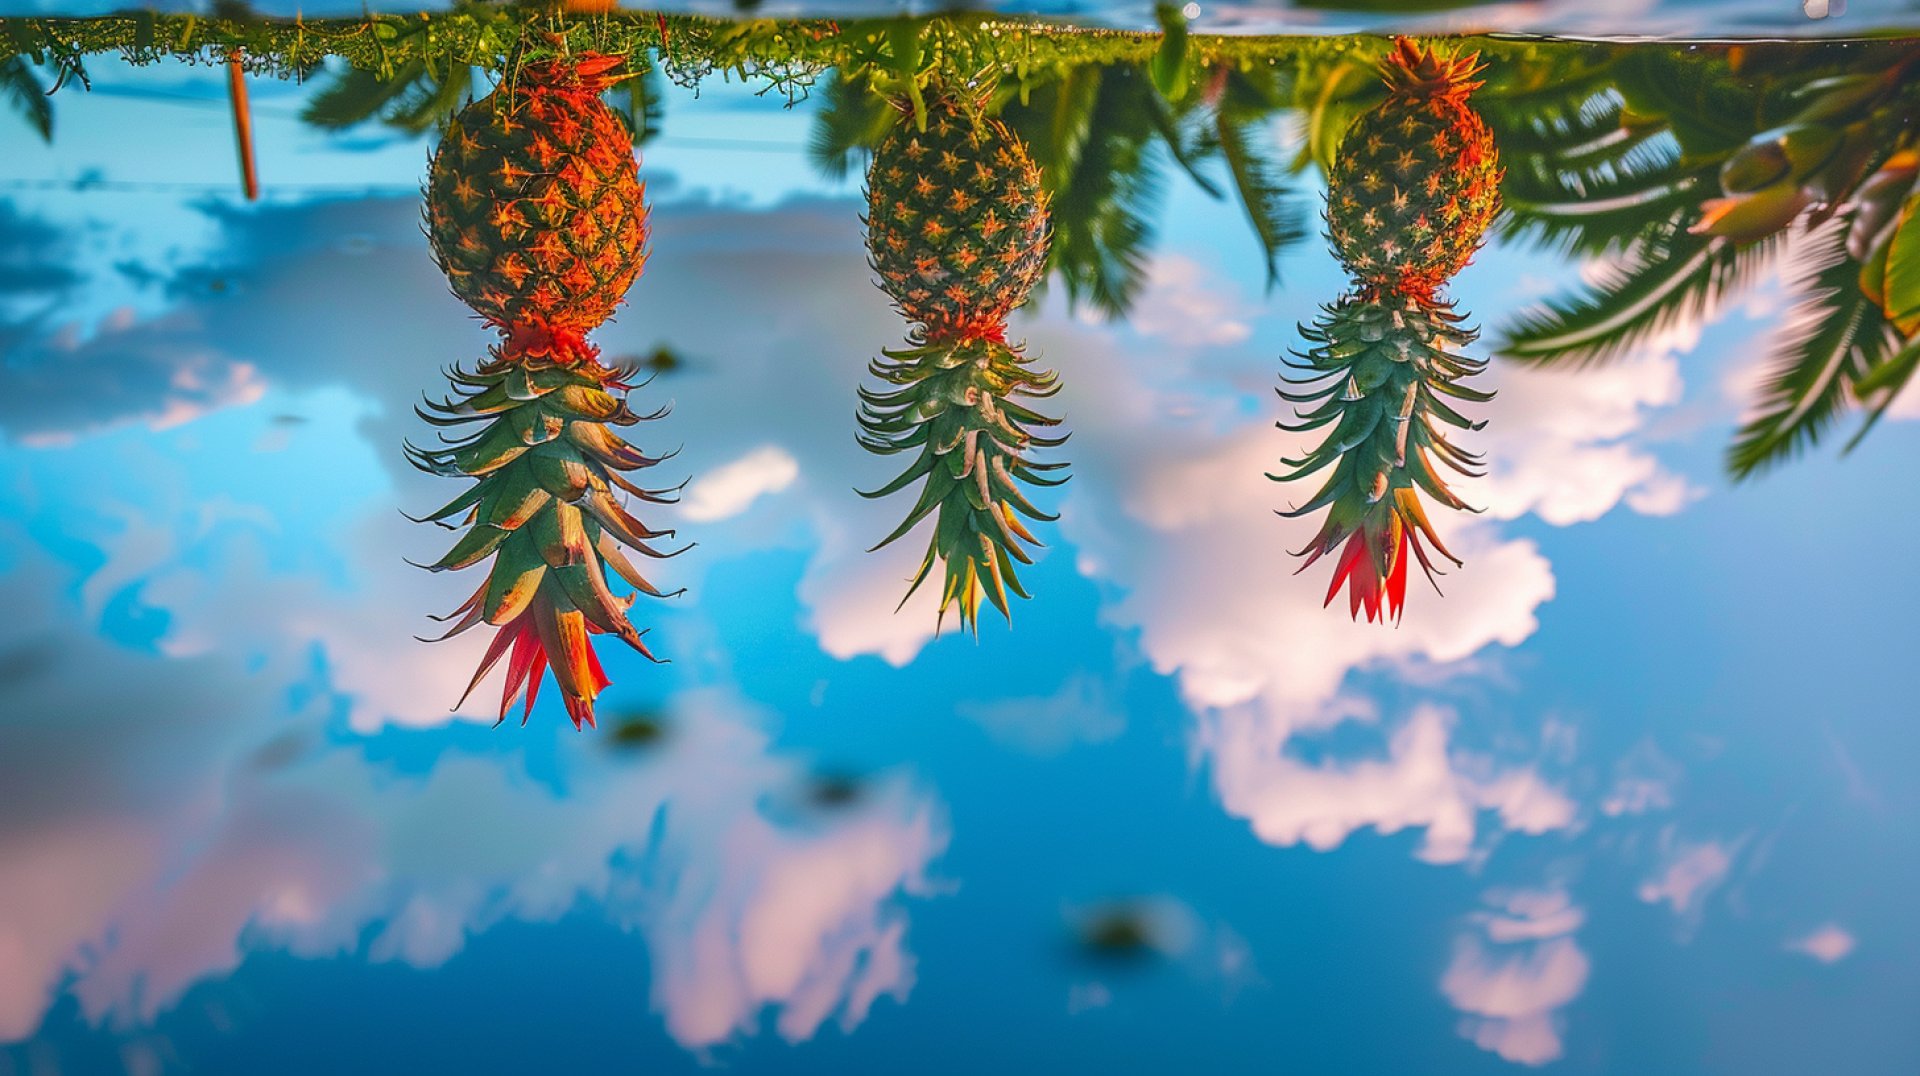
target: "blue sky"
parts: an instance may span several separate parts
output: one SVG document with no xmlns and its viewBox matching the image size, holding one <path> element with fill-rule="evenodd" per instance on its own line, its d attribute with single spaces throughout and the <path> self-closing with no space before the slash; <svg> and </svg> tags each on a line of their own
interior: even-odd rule
<svg viewBox="0 0 1920 1076">
<path fill-rule="evenodd" d="M 417 227 L 424 143 L 370 136 L 331 142 L 296 125 L 300 87 L 257 85 L 264 204 L 238 205 L 219 83 L 201 70 L 98 67 L 94 95 L 63 94 L 51 151 L 10 135 L 0 259 L 8 392 L 0 404 L 0 671 L 0 1063 L 26 1071 L 503 1068 L 790 1071 L 1168 1070 L 1903 1073 L 1919 1062 L 1920 938 L 1906 908 L 1920 879 L 1907 625 L 1920 585 L 1898 556 L 1920 431 L 1911 402 L 1847 460 L 1826 449 L 1757 483 L 1729 490 L 1717 462 L 1784 294 L 1776 280 L 1604 369 L 1553 375 L 1495 364 L 1481 516 L 1442 523 L 1469 566 L 1412 598 L 1400 629 L 1345 624 L 1287 557 L 1311 527 L 1271 515 L 1288 493 L 1261 477 L 1290 446 L 1272 426 L 1277 357 L 1341 278 L 1316 242 L 1291 249 L 1274 293 L 1235 209 L 1173 184 L 1147 293 L 1128 324 L 1097 324 L 1044 297 L 1014 327 L 1062 375 L 1074 473 L 1014 627 L 934 640 L 928 602 L 891 612 L 917 548 L 864 552 L 907 505 L 853 497 L 890 473 L 853 443 L 853 386 L 904 329 L 867 278 L 855 186 L 822 181 L 802 158 L 809 112 L 716 86 L 675 97 L 643 165 L 656 201 L 654 254 L 628 308 L 597 337 L 614 357 L 671 343 L 689 363 L 635 396 L 676 408 L 635 435 L 694 485 L 667 520 L 700 545 L 659 572 L 689 596 L 639 608 L 669 667 L 612 655 L 606 713 L 661 715 L 665 740 L 639 752 L 570 729 L 550 696 L 525 730 L 449 710 L 476 648 L 411 642 L 465 582 L 413 571 L 446 537 L 402 520 L 454 491 L 404 466 L 412 400 L 486 343 L 434 270 Z M 1459 304 L 1489 326 L 1581 272 L 1537 252 L 1492 249 L 1457 281 Z M 1147 921 L 1151 956 L 1103 962 L 1074 945 L 1075 926 L 1119 903 Z M 814 791 L 834 774 L 857 779 L 851 803 L 823 804 Z M 72 191 L 82 176 L 185 189 Z"/>
</svg>

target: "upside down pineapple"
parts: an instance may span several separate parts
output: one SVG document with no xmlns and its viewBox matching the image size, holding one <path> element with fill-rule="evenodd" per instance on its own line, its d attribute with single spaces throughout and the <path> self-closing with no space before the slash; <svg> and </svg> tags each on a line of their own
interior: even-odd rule
<svg viewBox="0 0 1920 1076">
<path fill-rule="evenodd" d="M 1052 520 L 1028 500 L 1020 484 L 1054 486 L 1066 480 L 1049 474 L 1065 465 L 1030 460 L 1028 449 L 1054 447 L 1066 440 L 1032 432 L 1059 424 L 1019 401 L 1056 393 L 1056 375 L 1034 370 L 1021 347 L 1006 341 L 1007 317 L 1025 301 L 1045 269 L 1048 242 L 1047 209 L 1039 171 L 1016 135 L 963 100 L 938 92 L 927 99 L 922 130 L 905 103 L 901 119 L 876 148 L 868 178 L 868 247 L 881 286 L 914 326 L 906 349 L 885 351 L 869 368 L 888 387 L 860 390 L 861 444 L 877 454 L 916 451 L 913 463 L 892 481 L 864 496 L 882 497 L 924 480 L 918 498 L 902 523 L 874 548 L 897 541 L 930 515 L 936 519 L 928 549 L 906 593 L 911 597 L 939 560 L 946 570 L 939 610 L 957 607 L 962 629 L 975 629 L 982 596 L 1010 620 L 1008 593 L 1028 597 L 1016 575 L 1016 564 L 1032 563 L 1024 545 L 1039 544 L 1022 519 Z"/>
<path fill-rule="evenodd" d="M 1326 220 L 1335 252 L 1357 286 L 1301 332 L 1309 347 L 1297 356 L 1281 396 L 1301 409 L 1288 431 L 1330 430 L 1304 457 L 1283 460 L 1286 481 L 1325 473 L 1317 493 L 1286 517 L 1328 509 L 1326 519 L 1303 553 L 1306 567 L 1327 556 L 1336 556 L 1327 604 L 1346 586 L 1352 616 L 1397 620 L 1403 611 L 1410 561 L 1417 560 L 1431 581 L 1436 569 L 1427 547 L 1457 564 L 1424 513 L 1423 494 L 1454 510 L 1468 507 L 1446 485 L 1441 468 L 1475 476 L 1479 458 L 1452 445 L 1448 431 L 1478 429 L 1452 402 L 1480 403 L 1492 396 L 1461 384 L 1486 366 L 1460 354 L 1477 336 L 1438 291 L 1477 251 L 1498 208 L 1501 173 L 1491 131 L 1466 100 L 1477 83 L 1476 55 L 1451 59 L 1402 37 L 1380 66 L 1388 96 L 1349 125 L 1330 173 Z"/>
<path fill-rule="evenodd" d="M 467 694 L 505 657 L 508 663 L 500 719 L 524 690 L 523 724 L 549 666 L 575 726 L 594 723 L 594 699 L 609 683 L 588 636 L 611 634 L 653 658 L 608 580 L 609 569 L 638 591 L 660 595 L 624 551 L 662 556 L 650 542 L 671 532 L 648 529 L 622 502 L 621 492 L 651 504 L 672 498 L 634 483 L 626 474 L 659 462 L 628 445 L 610 429 L 642 420 L 627 406 L 621 373 L 601 364 L 585 333 L 608 319 L 644 266 L 648 214 L 630 136 L 599 95 L 614 80 L 619 58 L 587 54 L 528 63 L 492 94 L 467 106 L 453 122 L 431 161 L 425 221 L 433 252 L 453 289 L 501 338 L 472 371 L 452 370 L 455 397 L 430 404 L 420 415 L 440 428 L 482 423 L 474 435 L 409 452 L 416 465 L 436 474 L 477 479 L 474 485 L 426 519 L 469 529 L 432 570 L 456 570 L 493 558 L 486 580 L 451 616 L 450 638 L 483 622 L 499 627 Z"/>
</svg>

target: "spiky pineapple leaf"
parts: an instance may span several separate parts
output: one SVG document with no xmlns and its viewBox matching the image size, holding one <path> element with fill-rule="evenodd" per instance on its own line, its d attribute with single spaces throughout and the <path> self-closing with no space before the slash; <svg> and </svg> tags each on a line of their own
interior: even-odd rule
<svg viewBox="0 0 1920 1076">
<path fill-rule="evenodd" d="M 1671 225 L 1661 233 L 1633 244 L 1595 288 L 1554 299 L 1518 315 L 1506 329 L 1499 352 L 1515 360 L 1545 363 L 1597 361 L 1615 357 L 1648 337 L 1679 322 L 1709 318 L 1723 295 L 1737 287 L 1767 263 L 1779 243 L 1776 235 L 1742 247 L 1713 237 L 1692 235 Z"/>
<path fill-rule="evenodd" d="M 1879 307 L 1858 288 L 1859 265 L 1846 256 L 1843 228 L 1827 227 L 1809 240 L 1814 246 L 1800 281 L 1801 298 L 1774 337 L 1769 356 L 1766 384 L 1756 410 L 1745 420 L 1727 454 L 1727 467 L 1735 479 L 1746 479 L 1809 448 L 1853 402 L 1855 389 L 1864 376 L 1893 352 L 1897 340 Z"/>
<path fill-rule="evenodd" d="M 16 55 L 0 61 L 0 96 L 10 100 L 26 121 L 46 142 L 51 142 L 53 118 L 50 101 L 33 70 L 32 64 L 24 57 Z"/>
</svg>

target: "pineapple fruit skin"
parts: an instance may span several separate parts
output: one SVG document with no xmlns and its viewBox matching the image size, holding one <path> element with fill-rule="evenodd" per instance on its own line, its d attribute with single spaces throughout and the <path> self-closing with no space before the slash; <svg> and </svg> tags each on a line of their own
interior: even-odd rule
<svg viewBox="0 0 1920 1076">
<path fill-rule="evenodd" d="M 1007 316 L 1025 302 L 1046 269 L 1048 229 L 1046 198 L 1039 171 L 1023 143 L 1002 124 L 954 98 L 938 94 L 927 101 L 924 132 L 909 117 L 896 124 L 876 147 L 868 179 L 868 242 L 872 268 L 904 317 L 922 326 L 928 339 L 1002 333 Z"/>
<path fill-rule="evenodd" d="M 876 148 L 868 179 L 867 246 L 880 285 L 914 326 L 905 349 L 885 351 L 869 370 L 885 387 L 860 389 L 861 444 L 878 455 L 913 452 L 914 461 L 889 484 L 864 496 L 883 497 L 921 482 L 919 495 L 903 522 L 874 548 L 897 541 L 929 516 L 935 520 L 927 551 L 906 593 L 911 596 L 941 562 L 944 566 L 939 615 L 957 607 L 962 630 L 976 630 L 982 600 L 1011 619 L 1010 596 L 1028 597 L 1015 572 L 1039 542 L 1022 520 L 1053 521 L 1028 500 L 1021 486 L 1058 486 L 1065 463 L 1034 461 L 1030 453 L 1065 441 L 1037 432 L 1059 424 L 1022 402 L 1052 396 L 1059 387 L 1054 373 L 1034 370 L 1022 347 L 1006 342 L 1006 318 L 1026 301 L 1045 270 L 1050 236 L 1042 177 L 1023 143 L 1009 129 L 958 98 L 936 92 L 927 99 L 923 132 L 908 109 Z"/>
<path fill-rule="evenodd" d="M 607 321 L 644 268 L 648 230 L 647 212 L 630 134 L 599 95 L 610 81 L 606 74 L 617 57 L 588 57 L 528 64 L 492 94 L 468 105 L 454 118 L 429 166 L 426 229 L 436 258 L 456 296 L 495 325 L 540 324 L 552 329 L 583 332 Z"/>
<path fill-rule="evenodd" d="M 643 420 L 627 407 L 623 374 L 602 364 L 585 334 L 609 318 L 644 267 L 648 212 L 630 137 L 601 97 L 620 58 L 589 54 L 526 64 L 507 83 L 460 112 L 432 160 L 427 188 L 426 232 L 451 288 L 501 335 L 488 358 L 470 370 L 451 370 L 455 395 L 417 410 L 425 421 L 468 434 L 408 452 L 415 465 L 434 474 L 475 479 L 473 486 L 426 519 L 466 531 L 432 571 L 460 570 L 489 560 L 486 579 L 453 614 L 445 639 L 485 623 L 498 629 L 466 694 L 503 660 L 507 663 L 500 718 L 524 691 L 523 722 L 550 667 L 575 728 L 594 724 L 594 700 L 609 683 L 591 643 L 592 634 L 614 635 L 651 660 L 653 656 L 627 615 L 631 599 L 613 595 L 609 571 L 640 593 L 662 596 L 627 556 L 628 549 L 651 558 L 666 555 L 650 543 L 673 532 L 652 530 L 632 515 L 624 500 L 668 504 L 671 491 L 645 490 L 626 475 L 657 463 L 613 432 Z"/>
<path fill-rule="evenodd" d="M 1432 293 L 1467 264 L 1479 248 L 1499 208 L 1502 173 L 1491 130 L 1467 100 L 1477 86 L 1475 56 L 1451 60 L 1402 38 L 1380 67 L 1389 92 L 1384 102 L 1356 117 L 1344 135 L 1328 179 L 1327 230 L 1343 266 L 1360 282 L 1403 293 Z"/>
</svg>

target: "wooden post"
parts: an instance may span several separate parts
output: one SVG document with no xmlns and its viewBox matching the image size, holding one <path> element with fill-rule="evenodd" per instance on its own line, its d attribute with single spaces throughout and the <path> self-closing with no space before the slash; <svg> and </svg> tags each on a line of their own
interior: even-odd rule
<svg viewBox="0 0 1920 1076">
<path fill-rule="evenodd" d="M 245 197 L 250 201 L 259 199 L 259 191 L 254 154 L 249 103 L 240 54 L 236 50 L 228 59 L 228 84 Z"/>
</svg>

